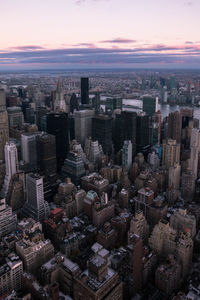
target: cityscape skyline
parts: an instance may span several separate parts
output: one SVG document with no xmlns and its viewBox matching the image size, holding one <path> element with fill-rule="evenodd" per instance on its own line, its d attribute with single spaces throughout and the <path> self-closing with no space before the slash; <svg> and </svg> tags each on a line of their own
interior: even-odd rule
<svg viewBox="0 0 200 300">
<path fill-rule="evenodd" d="M 128 0 L 122 2 L 118 0 L 73 0 L 56 2 L 52 0 L 48 1 L 36 1 L 28 3 L 22 0 L 16 2 L 0 0 L 2 13 L 0 25 L 4 29 L 1 34 L 0 51 L 0 69 L 5 70 L 21 69 L 90 68 L 190 68 L 200 68 L 200 42 L 196 28 L 199 26 L 198 12 L 200 7 L 200 1 L 187 1 L 179 0 L 175 2 L 171 0 L 166 3 L 162 0 L 158 2 L 154 0 L 137 2 Z"/>
</svg>

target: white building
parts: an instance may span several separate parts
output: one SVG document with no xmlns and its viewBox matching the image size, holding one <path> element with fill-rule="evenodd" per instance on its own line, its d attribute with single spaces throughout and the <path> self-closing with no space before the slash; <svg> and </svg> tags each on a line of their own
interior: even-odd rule
<svg viewBox="0 0 200 300">
<path fill-rule="evenodd" d="M 122 165 L 125 166 L 127 171 L 129 171 L 132 165 L 132 144 L 130 140 L 126 140 L 128 141 L 124 141 L 124 144 L 122 150 Z"/>
<path fill-rule="evenodd" d="M 5 155 L 6 173 L 2 192 L 2 196 L 5 197 L 7 193 L 10 181 L 13 175 L 18 172 L 18 157 L 16 145 L 12 142 L 8 143 L 7 142 L 4 148 Z"/>
<path fill-rule="evenodd" d="M 36 174 L 31 173 L 26 175 L 26 184 L 27 200 L 22 210 L 23 214 L 28 217 L 31 217 L 37 221 L 43 221 L 48 215 L 50 211 L 48 203 L 44 200 L 43 181 L 43 177 L 37 174 Z"/>
</svg>

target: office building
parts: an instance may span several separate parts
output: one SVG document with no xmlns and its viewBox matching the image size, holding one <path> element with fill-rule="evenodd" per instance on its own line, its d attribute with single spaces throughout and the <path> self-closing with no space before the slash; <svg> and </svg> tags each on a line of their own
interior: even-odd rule
<svg viewBox="0 0 200 300">
<path fill-rule="evenodd" d="M 21 289 L 22 285 L 22 277 L 21 279 L 23 272 L 23 264 L 19 257 L 14 253 L 10 253 L 5 259 L 1 260 L 0 265 L 0 294 L 1 296 L 6 295 L 13 290 L 18 291 Z M 6 298 L 1 298 L 4 299 Z"/>
<path fill-rule="evenodd" d="M 130 236 L 130 244 L 128 245 L 128 249 L 130 253 L 131 258 L 130 263 L 131 272 L 130 276 L 132 277 L 130 281 L 131 290 L 131 294 L 134 295 L 140 292 L 142 287 L 142 264 L 143 248 L 142 239 L 136 234 L 134 234 Z"/>
<path fill-rule="evenodd" d="M 30 170 L 36 170 L 37 168 L 37 156 L 36 139 L 37 133 L 33 133 L 27 132 L 28 133 L 23 133 L 21 136 L 21 145 L 22 155 L 22 159 L 28 166 Z"/>
<path fill-rule="evenodd" d="M 186 171 L 182 173 L 181 180 L 181 195 L 186 202 L 192 202 L 193 200 L 195 189 L 195 176 L 193 172 L 189 170 L 186 170 Z"/>
<path fill-rule="evenodd" d="M 92 141 L 92 139 L 90 138 L 86 140 L 85 147 L 85 153 L 87 158 L 91 163 L 96 164 L 100 163 L 102 160 L 103 155 L 103 151 L 102 147 L 99 143 L 98 141 Z"/>
<path fill-rule="evenodd" d="M 94 111 L 92 110 L 87 110 L 89 109 L 85 110 L 76 111 L 74 115 L 75 121 L 75 139 L 83 146 L 85 146 L 85 143 L 86 139 L 91 137 L 92 135 L 92 119 L 94 116 Z"/>
<path fill-rule="evenodd" d="M 100 145 L 101 143 L 103 150 L 104 154 L 106 154 L 110 155 L 112 152 L 112 118 L 106 115 L 99 115 L 93 118 L 92 119 L 92 139 L 93 141 L 97 141 L 97 139 Z"/>
<path fill-rule="evenodd" d="M 180 143 L 181 141 L 181 136 L 182 124 L 182 120 L 181 113 L 177 111 L 169 114 L 168 119 L 168 128 L 167 135 L 168 139 L 171 139 L 176 140 L 177 143 Z"/>
<path fill-rule="evenodd" d="M 180 180 L 181 170 L 181 166 L 178 164 L 174 164 L 174 166 L 169 167 L 168 186 L 171 190 L 172 189 L 178 190 L 180 187 Z"/>
<path fill-rule="evenodd" d="M 180 263 L 174 255 L 169 255 L 167 260 L 166 263 L 161 264 L 156 270 L 155 275 L 155 283 L 157 288 L 165 293 L 165 295 L 169 296 L 170 295 L 176 290 L 180 287 L 181 277 L 181 265 Z"/>
<path fill-rule="evenodd" d="M 196 220 L 195 216 L 188 212 L 187 211 L 186 209 L 182 209 L 180 208 L 172 214 L 170 218 L 170 226 L 179 232 L 181 231 L 184 232 L 185 228 L 189 228 L 190 229 L 191 237 L 194 238 L 196 234 Z"/>
<path fill-rule="evenodd" d="M 5 199 L 1 199 L 0 202 L 0 236 L 1 238 L 6 235 L 12 232 L 16 229 L 17 217 L 17 215 L 12 213 L 12 208 L 6 204 L 6 200 Z"/>
<path fill-rule="evenodd" d="M 145 217 L 142 211 L 136 211 L 135 216 L 132 217 L 130 225 L 130 230 L 128 233 L 128 243 L 131 243 L 131 239 L 132 235 L 136 234 L 137 235 L 141 238 L 144 244 L 147 243 L 149 235 L 149 226 Z"/>
<path fill-rule="evenodd" d="M 56 152 L 56 147 L 55 136 L 47 133 L 46 132 L 42 132 L 42 133 L 37 134 L 36 139 L 37 157 L 37 161 L 38 167 L 43 174 L 50 176 L 50 177 L 55 175 L 57 171 Z"/>
<path fill-rule="evenodd" d="M 178 144 L 176 140 L 169 139 L 167 140 L 163 140 L 162 155 L 162 165 L 165 166 L 166 169 L 168 169 L 173 166 L 180 163 L 180 144 Z"/>
<path fill-rule="evenodd" d="M 62 168 L 62 174 L 65 178 L 70 177 L 73 183 L 77 185 L 81 183 L 80 182 L 81 177 L 85 176 L 86 171 L 85 170 L 84 163 L 82 159 L 81 155 L 79 152 L 71 151 L 68 153 L 68 157 L 65 159 L 64 164 Z"/>
<path fill-rule="evenodd" d="M 38 272 L 39 267 L 50 259 L 54 256 L 54 248 L 50 241 L 50 240 L 41 239 L 37 241 L 33 241 L 24 238 L 17 242 L 16 243 L 16 251 L 19 256 L 23 262 L 25 272 L 33 273 L 33 274 Z"/>
<path fill-rule="evenodd" d="M 146 114 L 151 116 L 155 114 L 157 112 L 158 108 L 158 98 L 156 98 L 149 96 L 144 96 L 143 99 L 143 110 Z"/>
<path fill-rule="evenodd" d="M 137 153 L 141 152 L 146 157 L 148 154 L 150 148 L 149 129 L 149 116 L 144 113 L 139 113 L 141 114 L 137 115 L 136 122 L 137 120 L 136 135 L 136 149 Z"/>
<path fill-rule="evenodd" d="M 9 138 L 9 133 L 8 120 L 8 116 L 7 111 L 0 111 L 0 160 L 3 161 L 4 161 L 5 158 L 4 153 L 4 147 L 7 142 L 8 142 Z"/>
<path fill-rule="evenodd" d="M 110 299 L 121 300 L 123 299 L 122 292 L 122 283 L 119 279 L 117 272 L 110 268 L 106 259 L 105 259 L 99 255 L 96 255 L 90 259 L 88 263 L 88 269 L 75 278 L 74 293 L 74 300 L 87 299 L 89 296 L 91 300 L 97 300 Z"/>
<path fill-rule="evenodd" d="M 62 113 L 51 113 L 47 114 L 47 133 L 51 134 L 55 136 L 56 146 L 57 169 L 60 171 L 68 152 L 69 148 L 68 124 L 68 117 L 67 113 L 60 112 Z"/>
<path fill-rule="evenodd" d="M 57 83 L 57 87 L 55 93 L 54 92 L 53 107 L 54 111 L 57 112 L 61 111 L 66 112 L 66 105 L 64 97 L 63 88 L 63 84 L 61 78 L 59 78 Z"/>
<path fill-rule="evenodd" d="M 81 103 L 82 105 L 89 104 L 89 79 L 86 77 L 82 77 L 81 80 Z"/>
<path fill-rule="evenodd" d="M 124 144 L 122 150 L 122 164 L 126 169 L 128 172 L 132 166 L 132 144 L 130 140 L 127 141 L 124 141 Z"/>
<path fill-rule="evenodd" d="M 17 148 L 15 144 L 11 142 L 10 143 L 6 143 L 5 148 L 5 155 L 6 173 L 2 192 L 2 196 L 5 197 L 7 193 L 9 186 L 10 181 L 13 175 L 17 173 L 18 169 L 18 159 Z"/>
<path fill-rule="evenodd" d="M 136 153 L 136 122 L 137 114 L 136 112 L 122 111 L 121 113 L 116 114 L 116 116 L 114 120 L 114 125 L 113 140 L 116 153 L 117 152 L 121 150 L 123 146 L 124 141 L 126 140 L 130 140 L 132 144 L 132 151 L 133 157 Z"/>
<path fill-rule="evenodd" d="M 26 175 L 26 182 L 27 200 L 24 206 L 23 207 L 22 211 L 25 216 L 29 216 L 38 221 L 42 221 L 47 218 L 48 215 L 50 210 L 49 211 L 49 206 L 47 202 L 44 199 L 43 179 L 40 175 L 31 173 Z"/>
<path fill-rule="evenodd" d="M 6 97 L 5 90 L 4 89 L 0 89 L 0 111 L 5 111 L 6 109 Z"/>
<path fill-rule="evenodd" d="M 13 127 L 17 126 L 21 127 L 24 122 L 24 116 L 22 111 L 20 107 L 14 106 L 10 107 L 7 108 L 8 115 L 9 127 Z"/>
</svg>

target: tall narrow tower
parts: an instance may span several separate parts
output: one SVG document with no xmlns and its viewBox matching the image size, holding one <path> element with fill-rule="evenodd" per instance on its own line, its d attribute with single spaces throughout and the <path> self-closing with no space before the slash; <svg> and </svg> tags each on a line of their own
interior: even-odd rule
<svg viewBox="0 0 200 300">
<path fill-rule="evenodd" d="M 14 143 L 10 142 L 11 143 L 6 143 L 4 150 L 5 150 L 5 158 L 6 170 L 6 174 L 4 182 L 3 190 L 2 191 L 2 195 L 5 197 L 7 193 L 10 181 L 12 177 L 18 170 L 18 157 L 16 145 Z"/>
<path fill-rule="evenodd" d="M 27 200 L 22 210 L 23 214 L 28 217 L 28 216 L 33 218 L 37 221 L 43 221 L 48 216 L 49 212 L 49 207 L 48 203 L 44 200 L 43 181 L 43 177 L 37 174 L 36 174 L 31 173 L 26 175 L 26 184 L 27 196 Z"/>
</svg>

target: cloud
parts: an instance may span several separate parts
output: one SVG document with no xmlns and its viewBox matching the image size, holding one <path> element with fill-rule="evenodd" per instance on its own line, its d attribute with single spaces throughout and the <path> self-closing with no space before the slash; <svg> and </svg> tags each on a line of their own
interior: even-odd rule
<svg viewBox="0 0 200 300">
<path fill-rule="evenodd" d="M 108 66 L 139 66 L 153 65 L 155 66 L 160 65 L 171 66 L 175 65 L 200 67 L 200 45 L 193 44 L 175 45 L 170 45 L 158 44 L 140 47 L 130 48 L 132 47 L 127 48 L 113 47 L 109 48 L 103 47 L 90 47 L 94 44 L 86 43 L 80 43 L 78 48 L 77 46 L 69 48 L 49 49 L 43 49 L 32 47 L 22 47 L 19 52 L 18 47 L 14 47 L 8 51 L 0 53 L 0 65 L 8 66 L 10 65 L 15 66 L 21 66 L 26 65 L 33 66 L 39 64 L 45 68 L 47 66 L 58 66 L 62 67 L 67 66 L 73 67 L 80 66 L 95 66 L 99 67 L 107 65 Z"/>
<path fill-rule="evenodd" d="M 40 50 L 44 49 L 44 47 L 36 45 L 26 45 L 24 46 L 19 46 L 11 47 L 8 49 L 21 50 L 37 50 L 42 49 Z"/>
<path fill-rule="evenodd" d="M 119 44 L 123 43 L 121 44 L 132 43 L 136 43 L 137 41 L 133 39 L 119 38 L 115 38 L 115 39 L 100 41 L 100 43 L 115 43 Z"/>
<path fill-rule="evenodd" d="M 184 5 L 187 6 L 193 6 L 194 4 L 194 2 L 190 1 L 184 2 Z"/>
<path fill-rule="evenodd" d="M 193 44 L 193 42 L 191 41 L 186 41 L 185 44 Z"/>
</svg>

